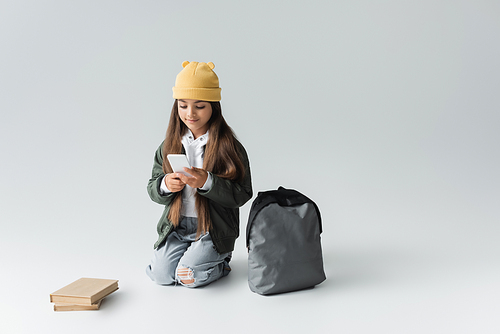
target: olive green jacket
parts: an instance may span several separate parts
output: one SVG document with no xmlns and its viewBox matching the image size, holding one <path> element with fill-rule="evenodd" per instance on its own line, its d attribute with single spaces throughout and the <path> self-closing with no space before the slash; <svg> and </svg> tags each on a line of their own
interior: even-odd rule
<svg viewBox="0 0 500 334">
<path fill-rule="evenodd" d="M 252 189 L 249 162 L 247 154 L 241 143 L 237 142 L 240 153 L 245 169 L 245 174 L 244 179 L 240 182 L 228 180 L 212 174 L 212 186 L 208 191 L 196 190 L 199 194 L 209 199 L 209 207 L 212 223 L 212 225 L 209 231 L 217 252 L 221 254 L 233 251 L 236 238 L 239 236 L 239 208 L 252 198 L 253 193 Z M 150 198 L 155 202 L 165 206 L 163 213 L 157 225 L 158 239 L 154 246 L 155 249 L 163 242 L 173 229 L 173 224 L 167 219 L 172 201 L 179 193 L 162 194 L 160 191 L 160 186 L 165 174 L 162 168 L 163 158 L 162 143 L 157 150 L 155 154 L 151 178 L 149 180 L 147 188 Z"/>
</svg>

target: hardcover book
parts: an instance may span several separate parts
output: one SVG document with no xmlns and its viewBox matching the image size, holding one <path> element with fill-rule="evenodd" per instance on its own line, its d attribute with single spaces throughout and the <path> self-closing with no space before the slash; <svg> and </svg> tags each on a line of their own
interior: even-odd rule
<svg viewBox="0 0 500 334">
<path fill-rule="evenodd" d="M 64 304 L 54 304 L 54 311 L 72 311 L 93 310 L 99 310 L 101 303 L 103 299 L 100 300 L 94 304 L 90 305 L 84 305 Z"/>
<path fill-rule="evenodd" d="M 118 280 L 91 278 L 81 278 L 56 291 L 50 295 L 51 302 L 61 305 L 61 304 L 72 305 L 91 306 L 118 289 Z"/>
</svg>

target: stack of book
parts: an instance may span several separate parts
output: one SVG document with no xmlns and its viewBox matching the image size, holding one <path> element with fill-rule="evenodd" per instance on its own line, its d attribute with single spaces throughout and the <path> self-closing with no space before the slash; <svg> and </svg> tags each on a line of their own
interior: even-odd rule
<svg viewBox="0 0 500 334">
<path fill-rule="evenodd" d="M 80 278 L 74 282 L 50 294 L 50 300 L 54 305 L 54 311 L 66 311 L 89 310 L 98 310 L 104 298 L 118 289 L 118 280 L 90 278 Z"/>
</svg>

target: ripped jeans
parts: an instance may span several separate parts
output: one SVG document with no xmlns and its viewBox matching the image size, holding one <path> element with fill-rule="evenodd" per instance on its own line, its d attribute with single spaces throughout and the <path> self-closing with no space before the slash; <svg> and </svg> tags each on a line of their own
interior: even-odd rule
<svg viewBox="0 0 500 334">
<path fill-rule="evenodd" d="M 206 285 L 227 275 L 231 270 L 228 263 L 232 253 L 220 254 L 216 251 L 209 233 L 202 235 L 196 241 L 197 222 L 197 218 L 191 217 L 182 217 L 181 221 L 178 226 L 154 252 L 151 264 L 147 266 L 146 271 L 147 275 L 155 282 L 160 285 L 181 284 L 188 287 L 197 287 Z"/>
</svg>

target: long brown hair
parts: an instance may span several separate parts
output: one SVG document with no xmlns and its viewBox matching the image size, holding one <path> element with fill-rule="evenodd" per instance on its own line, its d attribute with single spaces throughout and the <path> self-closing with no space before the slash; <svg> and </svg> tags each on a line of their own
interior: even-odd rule
<svg viewBox="0 0 500 334">
<path fill-rule="evenodd" d="M 231 180 L 240 181 L 244 178 L 245 169 L 241 159 L 235 135 L 223 117 L 220 102 L 210 102 L 212 109 L 212 115 L 208 122 L 209 137 L 206 145 L 203 164 L 203 169 L 223 178 Z M 181 139 L 188 129 L 187 127 L 181 120 L 178 113 L 178 102 L 176 99 L 173 105 L 165 140 L 163 146 L 163 170 L 165 174 L 173 172 L 166 158 L 167 154 L 180 154 L 182 151 L 182 144 Z M 196 208 L 198 216 L 198 226 L 197 237 L 203 233 L 209 231 L 211 224 L 208 202 L 207 198 L 196 193 Z M 182 203 L 182 197 L 180 191 L 172 202 L 168 216 L 168 218 L 176 228 L 180 222 Z"/>
</svg>

